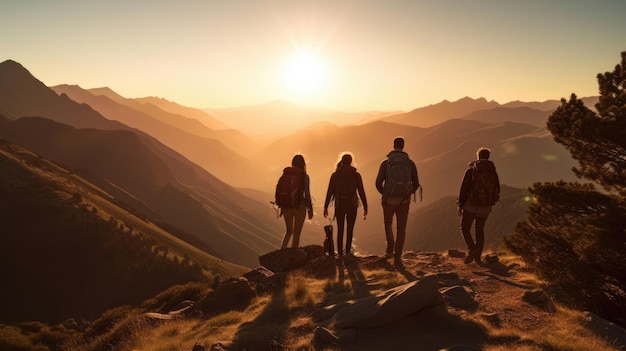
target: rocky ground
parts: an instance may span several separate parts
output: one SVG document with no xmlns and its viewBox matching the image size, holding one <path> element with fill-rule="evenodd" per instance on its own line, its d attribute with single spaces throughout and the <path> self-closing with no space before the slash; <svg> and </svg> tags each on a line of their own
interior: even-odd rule
<svg viewBox="0 0 626 351">
<path fill-rule="evenodd" d="M 394 274 L 401 273 L 408 282 L 417 281 L 429 275 L 437 275 L 444 302 L 422 310 L 387 324 L 372 328 L 351 330 L 347 333 L 337 330 L 329 329 L 337 338 L 342 350 L 361 350 L 408 349 L 437 350 L 462 346 L 466 349 L 481 349 L 483 345 L 532 345 L 534 341 L 518 336 L 523 333 L 544 329 L 552 323 L 554 309 L 548 296 L 543 293 L 541 283 L 525 272 L 519 264 L 513 263 L 506 264 L 499 261 L 486 262 L 481 265 L 474 262 L 466 265 L 462 254 L 453 254 L 406 252 L 403 257 L 404 268 L 398 268 L 392 265 L 392 261 L 378 256 L 356 257 L 346 259 L 344 264 L 339 266 L 339 278 L 364 276 L 367 287 L 375 294 L 379 293 L 379 287 L 386 284 Z M 496 338 L 488 333 L 482 321 L 495 329 L 503 330 L 502 336 Z M 512 329 L 522 333 L 511 333 Z M 363 272 L 379 272 L 373 274 Z"/>
<path fill-rule="evenodd" d="M 312 246 L 299 249 L 278 250 L 260 258 L 261 266 L 238 279 L 227 282 L 208 296 L 181 311 L 174 312 L 173 316 L 215 315 L 234 308 L 245 310 L 259 292 L 271 295 L 283 290 L 289 272 L 298 270 L 311 279 L 331 286 L 348 287 L 353 298 L 318 304 L 316 309 L 309 314 L 299 314 L 288 328 L 290 337 L 310 341 L 310 349 L 330 351 L 335 350 L 482 350 L 497 351 L 515 349 L 527 351 L 561 349 L 581 350 L 592 349 L 626 350 L 626 331 L 590 313 L 572 312 L 573 318 L 553 301 L 547 285 L 541 281 L 515 257 L 495 254 L 483 256 L 484 263 L 465 263 L 465 254 L 453 250 L 447 253 L 405 252 L 403 256 L 403 266 L 393 266 L 393 260 L 380 256 L 348 256 L 342 260 L 324 255 L 322 247 Z M 206 344 L 193 350 L 236 350 L 249 349 L 234 339 L 231 343 Z M 272 350 L 303 349 L 284 339 L 273 344 Z M 577 348 L 570 348 L 579 341 L 585 341 Z M 560 339 L 568 339 L 559 347 Z"/>
</svg>

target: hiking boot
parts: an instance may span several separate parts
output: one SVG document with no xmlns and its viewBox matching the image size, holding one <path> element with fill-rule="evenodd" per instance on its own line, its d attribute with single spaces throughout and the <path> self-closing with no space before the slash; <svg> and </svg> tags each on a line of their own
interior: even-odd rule
<svg viewBox="0 0 626 351">
<path fill-rule="evenodd" d="M 393 257 L 393 253 L 391 252 L 387 252 L 384 256 L 385 259 L 388 259 Z"/>
<path fill-rule="evenodd" d="M 475 257 L 474 261 L 478 264 L 482 266 L 484 263 L 481 258 L 479 254 L 478 256 Z"/>
<path fill-rule="evenodd" d="M 465 264 L 469 264 L 473 261 L 475 260 L 475 256 L 474 250 L 469 250 L 468 254 L 464 261 Z"/>
</svg>

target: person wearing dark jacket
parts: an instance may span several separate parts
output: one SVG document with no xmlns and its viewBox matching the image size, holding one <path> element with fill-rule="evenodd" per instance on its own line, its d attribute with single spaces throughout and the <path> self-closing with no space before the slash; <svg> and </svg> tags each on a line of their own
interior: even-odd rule
<svg viewBox="0 0 626 351">
<path fill-rule="evenodd" d="M 343 234 L 345 225 L 347 234 L 345 249 L 346 256 L 352 254 L 352 248 L 353 232 L 356 220 L 359 201 L 363 204 L 364 218 L 368 215 L 368 206 L 361 175 L 358 173 L 356 168 L 351 165 L 353 160 L 352 155 L 345 153 L 341 158 L 337 165 L 335 172 L 331 175 L 324 205 L 324 217 L 328 217 L 328 208 L 331 200 L 334 200 L 335 211 L 334 215 L 337 220 L 337 243 L 338 255 L 341 261 L 344 253 L 343 246 Z"/>
<path fill-rule="evenodd" d="M 490 152 L 488 148 L 481 147 L 476 151 L 477 160 L 470 162 L 467 170 L 465 171 L 457 202 L 458 208 L 458 215 L 461 216 L 461 226 L 460 230 L 468 248 L 468 254 L 464 262 L 468 264 L 474 261 L 479 264 L 483 263 L 481 258 L 485 241 L 484 230 L 487 218 L 491 212 L 493 204 L 499 200 L 500 185 L 499 180 L 494 163 L 489 160 Z M 485 203 L 475 200 L 476 196 L 473 175 L 474 170 L 485 172 L 493 173 L 495 178 L 495 191 L 491 200 Z M 475 241 L 472 236 L 471 231 L 471 226 L 475 221 Z"/>
<path fill-rule="evenodd" d="M 401 258 L 406 235 L 406 229 L 411 195 L 415 193 L 420 186 L 416 165 L 403 150 L 404 148 L 404 140 L 401 136 L 394 139 L 392 151 L 388 153 L 387 158 L 380 165 L 375 184 L 377 189 L 382 196 L 381 204 L 383 209 L 384 225 L 386 237 L 386 252 L 385 257 L 389 258 L 394 257 L 394 266 L 402 268 L 403 264 Z M 388 180 L 388 171 L 391 159 L 398 160 L 398 162 L 408 165 L 406 186 L 400 193 L 403 195 L 395 195 L 396 193 L 394 184 L 387 184 Z M 395 240 L 394 238 L 392 225 L 395 214 L 397 227 Z"/>
</svg>

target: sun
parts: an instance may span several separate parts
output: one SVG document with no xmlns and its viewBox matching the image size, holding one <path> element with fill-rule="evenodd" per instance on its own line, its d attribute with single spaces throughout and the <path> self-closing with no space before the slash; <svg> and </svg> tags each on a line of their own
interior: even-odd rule
<svg viewBox="0 0 626 351">
<path fill-rule="evenodd" d="M 283 78 L 284 85 L 288 99 L 301 103 L 312 102 L 320 98 L 326 88 L 327 76 L 327 68 L 324 62 L 314 53 L 301 51 L 296 53 L 288 59 L 284 69 Z"/>
</svg>

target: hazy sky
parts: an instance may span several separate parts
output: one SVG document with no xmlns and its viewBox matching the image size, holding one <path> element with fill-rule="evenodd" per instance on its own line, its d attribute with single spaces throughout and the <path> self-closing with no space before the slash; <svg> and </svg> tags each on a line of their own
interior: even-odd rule
<svg viewBox="0 0 626 351">
<path fill-rule="evenodd" d="M 614 69 L 626 47 L 626 1 L 620 0 L 491 0 L 330 0 L 326 1 L 262 0 L 93 1 L 85 0 L 0 0 L 0 61 L 11 59 L 19 62 L 46 85 L 76 84 L 86 89 L 107 86 L 126 97 L 158 96 L 192 107 L 213 108 L 255 105 L 279 99 L 346 111 L 379 110 L 409 110 L 446 100 L 453 101 L 466 96 L 474 98 L 482 97 L 504 103 L 514 100 L 537 101 L 567 97 L 573 92 L 582 97 L 598 94 L 596 74 Z"/>
</svg>

